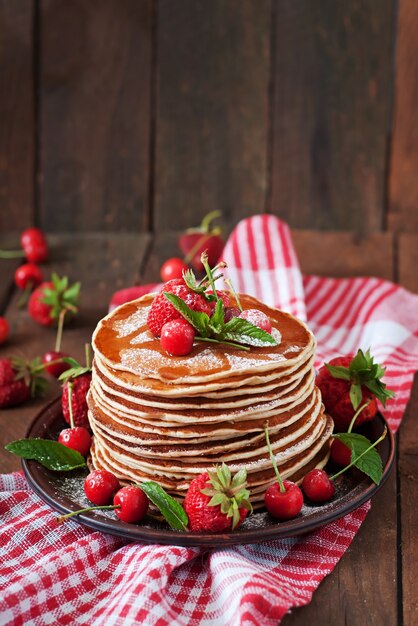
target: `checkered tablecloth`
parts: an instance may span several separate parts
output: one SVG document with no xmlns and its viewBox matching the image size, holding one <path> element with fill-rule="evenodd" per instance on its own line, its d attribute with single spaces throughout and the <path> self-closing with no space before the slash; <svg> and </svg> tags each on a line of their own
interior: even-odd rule
<svg viewBox="0 0 418 626">
<path fill-rule="evenodd" d="M 341 519 L 305 536 L 259 544 L 209 550 L 132 543 L 82 527 L 75 520 L 57 526 L 56 514 L 31 491 L 20 474 L 0 476 L 0 624 L 86 624 L 93 626 L 140 624 L 159 626 L 223 626 L 276 625 L 290 608 L 306 604 L 324 576 L 331 572 L 353 539 L 368 511 L 369 503 Z M 228 265 L 228 272 L 238 290 L 255 295 L 269 304 L 280 307 L 306 320 L 318 339 L 317 365 L 334 356 L 370 347 L 377 360 L 387 365 L 386 383 L 398 394 L 383 412 L 394 432 L 398 427 L 408 401 L 414 373 L 418 368 L 418 297 L 391 283 L 375 278 L 335 279 L 301 275 L 288 227 L 274 216 L 261 215 L 241 221 L 227 242 L 223 256 Z M 114 300 L 120 302 L 120 293 Z"/>
</svg>

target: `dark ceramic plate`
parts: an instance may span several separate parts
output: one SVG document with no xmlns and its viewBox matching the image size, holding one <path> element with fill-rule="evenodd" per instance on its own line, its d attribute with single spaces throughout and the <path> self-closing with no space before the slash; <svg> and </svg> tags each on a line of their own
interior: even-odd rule
<svg viewBox="0 0 418 626">
<path fill-rule="evenodd" d="M 343 516 L 360 506 L 380 489 L 389 475 L 394 459 L 394 443 L 393 436 L 388 428 L 388 435 L 377 447 L 383 461 L 383 475 L 381 483 L 377 486 L 372 481 L 356 470 L 349 470 L 336 480 L 336 494 L 331 502 L 320 505 L 304 504 L 300 515 L 295 519 L 284 522 L 279 522 L 270 517 L 266 511 L 254 512 L 234 533 L 198 533 L 173 531 L 166 524 L 147 517 L 141 525 L 130 525 L 119 520 L 110 511 L 94 511 L 74 517 L 78 522 L 91 528 L 139 542 L 147 543 L 194 546 L 219 547 L 252 543 L 303 534 L 322 526 Z M 83 491 L 83 481 L 89 470 L 76 471 L 65 473 L 53 473 L 34 461 L 22 461 L 23 467 L 28 482 L 38 495 L 60 513 L 68 513 L 89 505 Z M 43 409 L 34 420 L 27 433 L 27 437 L 57 439 L 59 433 L 66 425 L 61 413 L 60 403 L 58 399 Z M 387 423 L 379 414 L 373 421 L 364 426 L 361 432 L 373 442 L 379 437 Z M 327 468 L 331 473 L 334 469 L 331 465 Z"/>
</svg>

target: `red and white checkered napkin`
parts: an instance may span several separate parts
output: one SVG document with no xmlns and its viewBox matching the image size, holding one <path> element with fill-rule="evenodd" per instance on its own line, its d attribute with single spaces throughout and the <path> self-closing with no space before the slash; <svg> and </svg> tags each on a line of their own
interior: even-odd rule
<svg viewBox="0 0 418 626">
<path fill-rule="evenodd" d="M 31 491 L 20 474 L 0 477 L 1 552 L 0 579 L 0 624 L 84 624 L 103 626 L 133 624 L 197 626 L 242 626 L 251 624 L 276 625 L 290 608 L 308 603 L 321 579 L 332 570 L 351 542 L 366 515 L 369 504 L 311 534 L 301 537 L 209 551 L 199 549 L 127 543 L 114 537 L 86 529 L 73 521 L 57 526 L 55 522 L 56 514 Z M 408 400 L 414 373 L 418 368 L 418 297 L 390 283 L 374 278 L 361 278 L 340 280 L 310 276 L 302 278 L 287 226 L 272 216 L 256 216 L 240 222 L 223 251 L 230 275 L 239 290 L 254 294 L 268 303 L 281 307 L 306 319 L 318 339 L 318 363 L 335 355 L 370 347 L 378 360 L 387 364 L 387 383 L 398 394 L 384 412 L 393 430 L 398 427 Z"/>
</svg>

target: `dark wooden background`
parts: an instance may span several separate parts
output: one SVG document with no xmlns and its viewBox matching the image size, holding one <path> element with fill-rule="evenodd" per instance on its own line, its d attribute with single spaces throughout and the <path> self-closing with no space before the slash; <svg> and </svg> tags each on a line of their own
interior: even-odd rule
<svg viewBox="0 0 418 626">
<path fill-rule="evenodd" d="M 254 212 L 274 212 L 298 229 L 347 230 L 361 235 L 388 230 L 396 232 L 418 230 L 418 36 L 418 2 L 414 0 L 106 0 L 0 0 L 0 230 L 17 230 L 34 223 L 50 231 L 104 231 L 159 232 L 193 225 L 209 210 L 221 209 L 228 224 Z"/>
</svg>

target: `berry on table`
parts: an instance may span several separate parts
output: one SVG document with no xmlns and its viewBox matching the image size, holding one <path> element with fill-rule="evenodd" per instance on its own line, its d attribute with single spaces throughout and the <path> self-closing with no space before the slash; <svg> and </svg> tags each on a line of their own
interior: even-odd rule
<svg viewBox="0 0 418 626">
<path fill-rule="evenodd" d="M 173 279 L 181 279 L 183 275 L 183 272 L 187 271 L 188 267 L 185 262 L 181 259 L 177 257 L 173 257 L 164 262 L 160 270 L 160 275 L 163 282 L 167 282 Z"/>
<path fill-rule="evenodd" d="M 147 512 L 149 505 L 149 501 L 147 496 L 138 486 L 130 485 L 122 488 L 116 493 L 113 499 L 113 503 L 115 506 L 115 513 L 120 520 L 129 523 L 136 523 L 142 520 Z"/>
<path fill-rule="evenodd" d="M 60 278 L 57 274 L 53 273 L 51 281 L 42 283 L 34 290 L 29 299 L 28 308 L 29 313 L 34 320 L 42 325 L 48 326 L 52 325 L 54 321 L 59 319 L 60 315 L 73 314 L 77 312 L 77 305 L 80 289 L 80 282 L 70 285 L 67 277 Z"/>
<path fill-rule="evenodd" d="M 199 227 L 187 229 L 185 233 L 179 238 L 178 245 L 185 257 L 185 263 L 189 264 L 198 272 L 205 271 L 201 259 L 202 252 L 206 251 L 209 265 L 214 266 L 221 254 L 224 246 L 224 242 L 222 238 L 222 231 L 220 227 L 211 225 L 213 221 L 221 216 L 220 212 L 216 210 L 211 212 L 204 217 Z"/>
<path fill-rule="evenodd" d="M 191 353 L 195 335 L 195 329 L 183 318 L 169 321 L 162 327 L 160 340 L 162 348 L 169 354 L 175 356 L 184 356 Z"/>
<path fill-rule="evenodd" d="M 23 403 L 31 397 L 42 394 L 47 383 L 41 374 L 43 367 L 39 358 L 28 361 L 20 357 L 12 357 L 10 358 L 0 359 L 0 409 L 19 405 Z"/>
<path fill-rule="evenodd" d="M 10 331 L 10 327 L 8 322 L 6 318 L 0 316 L 0 345 L 4 343 L 5 343 L 9 336 Z"/>
<path fill-rule="evenodd" d="M 113 496 L 120 488 L 120 483 L 116 476 L 107 470 L 102 469 L 98 469 L 93 471 L 84 479 L 84 491 L 87 498 L 96 505 L 105 505 L 112 501 Z"/>
<path fill-rule="evenodd" d="M 48 258 L 48 249 L 45 236 L 42 230 L 32 227 L 22 232 L 20 240 L 21 246 L 28 260 L 35 263 L 42 263 Z"/>
<path fill-rule="evenodd" d="M 64 361 L 63 359 L 68 357 L 68 354 L 60 351 L 52 350 L 43 354 L 42 358 L 42 362 L 45 366 L 45 370 L 52 376 L 56 378 L 59 378 L 63 372 L 67 371 L 71 366 L 68 362 Z"/>
<path fill-rule="evenodd" d="M 17 287 L 22 290 L 26 290 L 27 288 L 32 289 L 42 283 L 43 275 L 41 270 L 36 264 L 32 263 L 27 263 L 19 266 L 16 270 L 14 276 L 14 280 Z"/>
<path fill-rule="evenodd" d="M 86 428 L 82 427 L 72 427 L 74 428 L 65 429 L 61 431 L 58 438 L 58 442 L 66 446 L 67 447 L 77 451 L 83 456 L 87 456 L 90 449 L 91 443 L 91 437 L 89 432 Z"/>
<path fill-rule="evenodd" d="M 269 513 L 274 517 L 282 521 L 292 519 L 298 515 L 303 505 L 303 495 L 298 485 L 288 480 L 283 481 L 280 475 L 270 442 L 267 423 L 264 430 L 265 434 L 266 442 L 272 464 L 277 478 L 277 482 L 270 486 L 266 491 L 264 499 L 265 505 Z"/>
</svg>

